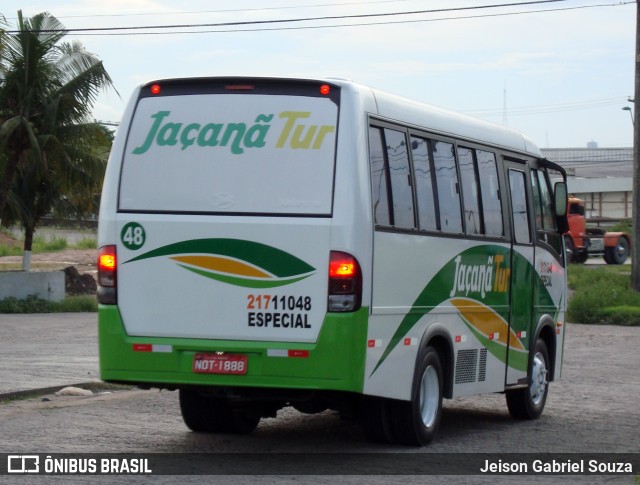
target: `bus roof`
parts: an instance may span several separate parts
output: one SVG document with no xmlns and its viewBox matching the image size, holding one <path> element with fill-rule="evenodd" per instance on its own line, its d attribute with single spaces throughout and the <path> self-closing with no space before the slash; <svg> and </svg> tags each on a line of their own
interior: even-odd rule
<svg viewBox="0 0 640 485">
<path fill-rule="evenodd" d="M 539 147 L 528 137 L 517 130 L 423 102 L 393 94 L 347 79 L 328 77 L 306 78 L 259 76 L 213 76 L 209 78 L 178 78 L 157 80 L 141 84 L 138 89 L 153 83 L 191 81 L 198 79 L 205 82 L 209 79 L 213 81 L 255 82 L 264 81 L 275 83 L 280 82 L 290 83 L 301 82 L 325 82 L 340 86 L 346 91 L 357 92 L 364 97 L 368 97 L 375 103 L 377 111 L 372 114 L 434 133 L 507 149 L 513 151 L 538 157 L 542 157 Z"/>
<path fill-rule="evenodd" d="M 370 89 L 375 98 L 379 116 L 391 119 L 436 133 L 465 139 L 473 142 L 497 146 L 518 152 L 541 157 L 541 152 L 535 143 L 524 134 L 514 129 L 459 113 L 422 102 L 409 99 L 372 88 L 362 87 L 358 89 Z"/>
</svg>

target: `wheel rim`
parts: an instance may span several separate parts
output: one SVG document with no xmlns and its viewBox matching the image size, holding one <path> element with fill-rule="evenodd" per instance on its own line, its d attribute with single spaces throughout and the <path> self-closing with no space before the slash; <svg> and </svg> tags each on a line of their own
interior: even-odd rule
<svg viewBox="0 0 640 485">
<path fill-rule="evenodd" d="M 440 390 L 437 372 L 433 366 L 428 366 L 425 370 L 422 377 L 420 391 L 420 410 L 423 423 L 425 427 L 431 427 L 434 423 L 437 415 L 439 400 L 439 394 Z"/>
<path fill-rule="evenodd" d="M 616 248 L 618 256 L 620 257 L 624 257 L 626 254 L 626 247 L 624 243 L 620 242 L 619 242 Z"/>
<path fill-rule="evenodd" d="M 539 352 L 535 354 L 533 361 L 532 380 L 530 390 L 532 400 L 535 406 L 540 404 L 544 397 L 548 382 L 547 377 L 548 372 L 545 360 L 542 354 Z"/>
</svg>

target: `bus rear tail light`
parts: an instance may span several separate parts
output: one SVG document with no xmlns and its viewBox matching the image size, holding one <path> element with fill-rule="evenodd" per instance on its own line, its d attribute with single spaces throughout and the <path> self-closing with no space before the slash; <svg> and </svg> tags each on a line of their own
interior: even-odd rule
<svg viewBox="0 0 640 485">
<path fill-rule="evenodd" d="M 99 303 L 104 304 L 117 304 L 117 266 L 116 245 L 108 245 L 100 248 L 98 252 L 98 290 L 97 294 Z"/>
<path fill-rule="evenodd" d="M 329 273 L 328 312 L 351 312 L 359 309 L 361 304 L 362 290 L 362 278 L 360 266 L 355 257 L 347 253 L 336 251 L 330 252 Z"/>
</svg>

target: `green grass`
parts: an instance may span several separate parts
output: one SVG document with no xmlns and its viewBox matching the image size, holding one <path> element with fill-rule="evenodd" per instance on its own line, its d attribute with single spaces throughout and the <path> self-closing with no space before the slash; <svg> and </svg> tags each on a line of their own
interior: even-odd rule
<svg viewBox="0 0 640 485">
<path fill-rule="evenodd" d="M 33 241 L 32 250 L 33 254 L 45 253 L 61 251 L 67 249 L 96 249 L 97 242 L 95 237 L 85 237 L 79 240 L 74 244 L 68 244 L 67 239 L 63 237 L 55 237 L 50 239 L 46 239 L 41 236 L 36 236 Z M 7 256 L 21 256 L 23 253 L 23 241 L 18 241 L 18 244 L 10 245 L 4 244 L 0 245 L 0 257 Z"/>
<path fill-rule="evenodd" d="M 633 234 L 631 219 L 625 219 L 612 226 L 607 228 L 607 231 L 612 232 L 624 232 L 628 234 Z"/>
<path fill-rule="evenodd" d="M 22 246 L 14 246 L 0 245 L 0 257 L 9 256 L 18 256 L 22 255 Z"/>
<path fill-rule="evenodd" d="M 95 296 L 77 296 L 67 297 L 63 300 L 59 302 L 53 302 L 39 298 L 33 295 L 29 295 L 26 299 L 18 299 L 10 297 L 0 301 L 0 313 L 22 314 L 31 313 L 53 313 L 76 312 L 97 312 L 97 302 Z"/>
<path fill-rule="evenodd" d="M 63 300 L 59 302 L 55 302 L 53 305 L 53 312 L 59 313 L 70 312 L 76 313 L 79 312 L 97 312 L 98 308 L 97 300 L 95 295 L 80 295 L 78 296 L 68 296 Z"/>
<path fill-rule="evenodd" d="M 568 304 L 568 320 L 577 323 L 588 323 L 623 325 L 636 326 L 640 325 L 640 294 L 632 289 L 630 285 L 630 266 L 617 265 L 597 266 L 570 265 L 568 272 L 568 284 L 573 293 Z"/>
<path fill-rule="evenodd" d="M 32 252 L 42 253 L 47 252 L 53 252 L 60 251 L 68 248 L 68 246 L 66 238 L 60 237 L 55 237 L 49 240 L 46 240 L 42 237 L 36 236 L 34 238 Z"/>
<path fill-rule="evenodd" d="M 74 249 L 96 249 L 97 247 L 97 241 L 95 237 L 84 237 L 71 246 Z"/>
</svg>

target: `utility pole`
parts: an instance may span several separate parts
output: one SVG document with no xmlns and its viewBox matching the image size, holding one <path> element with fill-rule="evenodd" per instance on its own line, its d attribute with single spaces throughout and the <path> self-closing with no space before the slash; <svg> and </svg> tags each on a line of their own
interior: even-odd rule
<svg viewBox="0 0 640 485">
<path fill-rule="evenodd" d="M 635 79 L 634 106 L 635 118 L 633 126 L 634 133 L 633 164 L 634 169 L 633 174 L 633 208 L 632 206 L 633 219 L 632 264 L 631 284 L 636 291 L 640 292 L 640 118 L 639 120 L 640 112 L 640 0 L 636 0 L 636 22 Z"/>
</svg>

